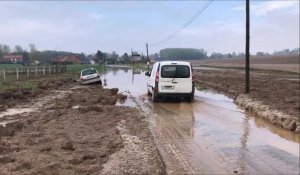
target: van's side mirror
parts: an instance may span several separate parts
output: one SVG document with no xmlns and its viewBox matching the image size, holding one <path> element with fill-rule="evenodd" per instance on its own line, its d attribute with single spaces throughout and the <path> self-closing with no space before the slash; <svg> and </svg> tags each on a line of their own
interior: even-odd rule
<svg viewBox="0 0 300 175">
<path fill-rule="evenodd" d="M 149 72 L 145 72 L 145 75 L 149 77 L 150 77 L 151 74 Z"/>
</svg>

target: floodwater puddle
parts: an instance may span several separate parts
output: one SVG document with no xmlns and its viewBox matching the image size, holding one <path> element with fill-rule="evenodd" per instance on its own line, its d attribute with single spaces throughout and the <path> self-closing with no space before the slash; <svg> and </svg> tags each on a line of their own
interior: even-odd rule
<svg viewBox="0 0 300 175">
<path fill-rule="evenodd" d="M 5 116 L 9 116 L 18 114 L 29 113 L 34 111 L 36 109 L 34 108 L 9 108 L 11 109 L 7 109 L 6 111 L 0 113 L 0 118 L 3 118 Z"/>
<path fill-rule="evenodd" d="M 118 100 L 116 104 L 116 106 L 121 106 L 136 107 L 137 106 L 136 103 L 133 98 L 130 97 L 132 96 L 127 96 L 127 99 L 123 100 Z"/>
<path fill-rule="evenodd" d="M 74 105 L 76 106 L 72 106 L 72 109 L 79 109 L 81 107 L 78 105 Z"/>
<path fill-rule="evenodd" d="M 107 72 L 103 77 L 106 87 L 115 87 L 119 88 L 120 92 L 128 92 L 134 97 L 141 100 L 137 100 L 140 105 L 148 106 L 147 110 L 151 118 L 152 131 L 166 157 L 178 157 L 177 164 L 175 160 L 168 159 L 167 166 L 168 172 L 174 171 L 177 166 L 190 167 L 190 172 L 184 171 L 183 173 L 201 172 L 209 174 L 220 173 L 233 173 L 233 170 L 243 173 L 249 173 L 256 174 L 262 172 L 266 174 L 279 174 L 284 173 L 299 174 L 299 134 L 288 131 L 239 108 L 232 99 L 221 94 L 210 91 L 195 91 L 195 101 L 192 103 L 170 100 L 157 103 L 152 103 L 151 98 L 147 96 L 147 78 L 142 70 L 135 70 L 128 68 L 116 68 Z M 213 162 L 213 165 L 207 162 Z"/>
<path fill-rule="evenodd" d="M 6 120 L 8 121 L 4 121 L 0 122 L 0 126 L 5 127 L 6 127 L 7 124 L 12 123 L 18 121 L 16 120 Z"/>
</svg>

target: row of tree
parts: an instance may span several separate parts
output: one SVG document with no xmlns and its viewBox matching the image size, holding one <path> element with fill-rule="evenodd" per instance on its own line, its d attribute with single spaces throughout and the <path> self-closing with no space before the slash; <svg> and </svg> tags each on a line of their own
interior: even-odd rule
<svg viewBox="0 0 300 175">
<path fill-rule="evenodd" d="M 300 48 L 297 48 L 293 49 L 284 49 L 280 51 L 274 51 L 273 53 L 263 52 L 258 52 L 254 55 L 258 56 L 262 56 L 279 55 L 299 55 L 300 53 Z M 234 53 L 236 52 L 223 54 L 221 53 L 214 52 L 208 57 L 211 58 L 230 58 L 243 57 L 246 55 L 243 53 Z"/>
<path fill-rule="evenodd" d="M 89 63 L 92 59 L 98 64 L 103 64 L 104 62 L 107 64 L 129 64 L 133 62 L 132 54 L 125 53 L 121 56 L 114 51 L 110 53 L 105 52 L 98 50 L 95 54 L 91 54 L 87 55 L 83 53 L 75 53 L 63 51 L 57 51 L 49 50 L 39 51 L 34 44 L 29 44 L 29 51 L 25 50 L 21 45 L 16 45 L 12 50 L 9 45 L 4 44 L 0 44 L 0 62 L 4 55 L 11 54 L 23 55 L 23 59 L 25 63 L 37 61 L 41 63 L 47 63 L 55 61 L 54 59 L 60 56 L 66 56 L 70 54 L 74 54 L 79 58 L 82 63 Z M 160 50 L 159 54 L 157 53 L 149 55 L 149 59 L 162 60 L 198 60 L 210 58 L 212 59 L 219 58 L 229 58 L 242 57 L 246 54 L 242 53 L 228 53 L 224 54 L 215 52 L 213 52 L 209 57 L 204 49 L 184 48 L 167 48 Z M 280 51 L 276 51 L 272 54 L 264 52 L 257 52 L 256 55 L 258 56 L 273 55 L 292 55 L 300 53 L 300 48 L 289 50 L 291 49 L 285 49 Z M 140 59 L 134 62 L 146 63 L 149 60 L 142 54 Z"/>
<path fill-rule="evenodd" d="M 29 50 L 23 49 L 23 47 L 19 45 L 16 45 L 12 50 L 9 45 L 4 44 L 0 44 L 0 61 L 2 60 L 3 62 L 3 56 L 6 55 L 10 54 L 15 55 L 23 55 L 23 59 L 24 63 L 34 62 L 37 61 L 41 63 L 47 63 L 55 61 L 54 59 L 58 57 L 59 56 L 66 56 L 70 54 L 73 54 L 80 58 L 81 61 L 83 62 L 88 61 L 87 59 L 87 55 L 86 55 L 83 53 L 75 53 L 63 51 L 58 51 L 48 50 L 40 51 L 36 48 L 35 44 L 29 44 Z"/>
<path fill-rule="evenodd" d="M 128 64 L 132 63 L 133 61 L 131 54 L 125 53 L 121 56 L 114 51 L 110 53 L 106 52 L 103 52 L 99 50 L 94 54 L 89 54 L 68 52 L 64 51 L 46 50 L 42 51 L 38 50 L 34 44 L 29 44 L 29 50 L 25 50 L 22 46 L 18 45 L 16 45 L 13 49 L 8 45 L 4 44 L 0 44 L 0 63 L 2 59 L 2 63 L 3 61 L 3 56 L 6 55 L 10 54 L 17 55 L 23 55 L 23 59 L 26 64 L 32 62 L 30 63 L 37 61 L 42 64 L 46 63 L 50 63 L 54 61 L 56 57 L 62 56 L 66 56 L 72 54 L 76 55 L 80 60 L 83 63 L 90 63 L 91 60 L 93 60 L 98 64 L 103 64 L 105 60 L 106 65 L 107 64 L 115 64 L 119 63 Z M 147 62 L 147 58 L 146 57 L 142 55 L 140 60 L 137 62 Z"/>
<path fill-rule="evenodd" d="M 168 48 L 160 50 L 159 56 L 160 54 L 159 60 L 189 60 L 204 59 L 208 58 L 207 53 L 204 49 L 185 48 L 184 48 Z"/>
<path fill-rule="evenodd" d="M 121 56 L 114 51 L 111 53 L 101 52 L 103 51 L 98 50 L 95 55 L 95 56 L 91 58 L 97 63 L 99 64 L 103 64 L 104 62 L 107 64 L 132 64 L 133 62 L 138 63 L 146 63 L 148 60 L 146 56 L 142 55 L 141 55 L 139 60 L 133 60 L 133 57 L 127 53 L 126 52 Z"/>
<path fill-rule="evenodd" d="M 230 58 L 243 57 L 246 55 L 243 53 L 234 53 L 236 52 L 230 53 L 223 53 L 213 52 L 209 57 L 204 49 L 184 48 L 166 48 L 168 49 L 164 49 L 160 50 L 159 59 L 160 60 L 198 60 L 205 59 L 210 58 L 208 59 L 225 58 Z M 275 52 L 271 54 L 267 52 L 257 52 L 256 55 L 257 56 L 280 55 L 299 55 L 300 51 L 299 47 L 294 49 L 284 49 L 280 51 L 275 51 Z"/>
</svg>

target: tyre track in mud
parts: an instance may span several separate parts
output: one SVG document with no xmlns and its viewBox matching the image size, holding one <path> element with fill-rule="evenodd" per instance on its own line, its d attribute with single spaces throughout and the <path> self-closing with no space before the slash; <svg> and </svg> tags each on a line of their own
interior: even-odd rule
<svg viewBox="0 0 300 175">
<path fill-rule="evenodd" d="M 168 120 L 164 120 L 163 116 L 159 117 L 157 113 L 155 113 L 150 105 L 145 103 L 142 98 L 136 98 L 135 100 L 139 107 L 147 116 L 148 121 L 150 124 L 150 129 L 154 137 L 159 151 L 166 165 L 166 170 L 168 174 L 226 174 L 231 173 L 227 169 L 225 165 L 221 162 L 224 158 L 217 155 L 208 149 L 208 145 L 205 146 L 204 142 L 202 148 L 194 142 L 181 128 L 177 126 L 176 121 Z M 163 110 L 159 105 L 154 104 L 156 109 Z M 158 118 L 163 121 L 157 122 Z M 204 158 L 200 159 L 199 160 L 199 155 Z M 166 125 L 159 125 L 163 123 Z M 167 111 L 168 113 L 173 111 Z M 219 159 L 215 159 L 216 156 Z"/>
</svg>

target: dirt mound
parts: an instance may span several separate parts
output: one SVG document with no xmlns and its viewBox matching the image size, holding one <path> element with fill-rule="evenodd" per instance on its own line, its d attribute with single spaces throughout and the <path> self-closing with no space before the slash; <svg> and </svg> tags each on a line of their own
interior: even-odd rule
<svg viewBox="0 0 300 175">
<path fill-rule="evenodd" d="M 130 172 L 152 174 L 162 174 L 163 170 L 162 163 L 156 150 L 144 116 L 140 115 L 137 109 L 121 106 L 114 106 L 119 99 L 125 99 L 125 96 L 118 94 L 118 89 L 105 89 L 98 85 L 93 86 L 80 86 L 77 88 L 67 90 L 71 91 L 63 97 L 54 99 L 43 106 L 41 112 L 32 112 L 27 117 L 19 118 L 19 122 L 1 128 L 1 132 L 8 129 L 12 130 L 11 132 L 5 131 L 7 133 L 2 136 L 0 142 L 0 174 L 101 174 L 105 172 L 109 174 L 116 172 Z M 126 133 L 129 138 L 136 138 L 140 141 L 130 145 L 124 142 L 124 130 L 118 128 L 122 122 L 122 128 L 126 128 Z M 118 167 L 109 166 L 112 159 L 113 155 L 124 156 L 119 160 Z M 134 158 L 137 152 L 126 152 L 126 150 L 133 150 L 138 147 L 138 155 L 144 155 L 143 160 L 138 160 Z"/>
<path fill-rule="evenodd" d="M 68 78 L 59 79 L 55 79 L 51 78 L 47 79 L 48 78 L 27 81 L 26 83 L 31 84 L 29 83 L 36 84 L 36 88 L 32 89 L 30 89 L 23 87 L 19 85 L 16 85 L 16 87 L 12 89 L 0 89 L 0 112 L 5 110 L 5 108 L 15 106 L 16 104 L 25 103 L 32 99 L 33 98 L 38 96 L 42 96 L 45 93 L 50 90 L 57 89 L 63 89 L 69 87 L 70 85 L 74 85 L 74 82 L 72 78 Z M 18 83 L 22 85 L 22 82 Z"/>
</svg>

